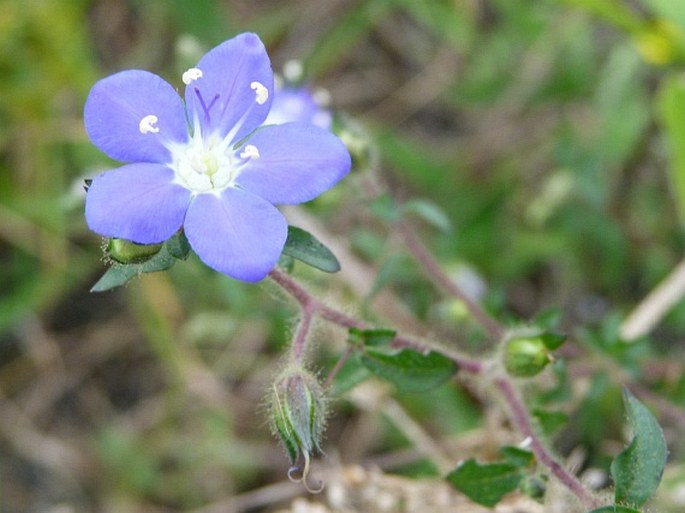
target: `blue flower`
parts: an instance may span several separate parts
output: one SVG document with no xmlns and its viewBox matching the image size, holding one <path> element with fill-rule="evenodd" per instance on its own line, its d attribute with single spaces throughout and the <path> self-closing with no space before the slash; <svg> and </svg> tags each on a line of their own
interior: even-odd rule
<svg viewBox="0 0 685 513">
<path fill-rule="evenodd" d="M 284 87 L 276 87 L 272 104 L 271 109 L 267 118 L 264 124 L 281 124 L 287 122 L 299 122 L 310 123 L 327 130 L 331 130 L 332 120 L 332 116 L 331 112 L 322 106 L 311 92 L 311 91 L 304 87 L 282 86 Z"/>
<path fill-rule="evenodd" d="M 242 34 L 215 47 L 181 77 L 186 85 L 184 103 L 171 85 L 155 74 L 140 70 L 126 70 L 95 83 L 85 104 L 84 119 L 87 132 L 94 144 L 111 158 L 128 163 L 94 178 L 88 190 L 85 211 L 88 226 L 97 233 L 143 244 L 159 243 L 168 239 L 182 227 L 193 250 L 208 266 L 237 279 L 253 282 L 263 279 L 277 262 L 287 237 L 287 222 L 274 205 L 307 202 L 330 188 L 349 172 L 351 164 L 349 153 L 343 143 L 328 131 L 306 123 L 289 123 L 260 127 L 268 115 L 273 95 L 273 74 L 266 50 L 256 34 Z"/>
</svg>

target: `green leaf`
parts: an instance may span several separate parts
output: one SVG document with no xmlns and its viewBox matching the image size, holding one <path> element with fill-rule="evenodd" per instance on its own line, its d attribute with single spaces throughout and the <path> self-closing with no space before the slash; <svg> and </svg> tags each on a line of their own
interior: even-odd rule
<svg viewBox="0 0 685 513">
<path fill-rule="evenodd" d="M 410 213 L 416 215 L 425 221 L 444 232 L 450 232 L 453 227 L 449 218 L 442 208 L 433 202 L 425 199 L 412 199 L 403 204 L 402 209 L 403 213 Z"/>
<path fill-rule="evenodd" d="M 469 459 L 458 467 L 447 476 L 447 481 L 458 490 L 475 502 L 487 507 L 493 507 L 501 500 L 503 496 L 515 490 L 523 478 L 523 474 L 516 465 L 509 463 L 478 464 L 474 459 Z"/>
<path fill-rule="evenodd" d="M 123 285 L 140 274 L 156 272 L 167 270 L 173 266 L 177 259 L 183 259 L 187 258 L 190 248 L 184 234 L 176 234 L 164 243 L 159 251 L 144 262 L 133 262 L 124 264 L 115 262 L 95 284 L 91 289 L 91 292 L 102 292 Z"/>
<path fill-rule="evenodd" d="M 339 396 L 347 392 L 369 378 L 373 375 L 360 360 L 358 353 L 354 353 L 337 373 L 333 382 L 331 394 L 334 396 Z"/>
<path fill-rule="evenodd" d="M 613 505 L 609 506 L 605 506 L 594 510 L 588 513 L 641 513 L 640 511 L 635 509 L 617 505 Z"/>
<path fill-rule="evenodd" d="M 534 455 L 531 451 L 514 446 L 504 446 L 500 448 L 500 452 L 507 462 L 515 466 L 523 468 L 531 466 L 535 459 Z"/>
<path fill-rule="evenodd" d="M 403 349 L 397 352 L 393 352 L 367 347 L 360 357 L 362 363 L 374 374 L 394 384 L 400 392 L 424 392 L 432 389 L 442 384 L 457 372 L 457 365 L 450 359 L 438 353 L 432 352 L 424 354 L 408 349 Z"/>
<path fill-rule="evenodd" d="M 655 492 L 660 482 L 666 462 L 667 454 L 667 447 L 663 433 L 655 418 L 647 408 L 627 390 L 624 390 L 624 402 L 633 435 L 630 445 L 615 458 L 611 465 L 611 473 L 615 487 L 615 502 L 632 507 L 639 507 L 647 501 Z"/>
<path fill-rule="evenodd" d="M 340 270 L 340 263 L 332 252 L 312 235 L 303 229 L 293 226 L 288 226 L 288 236 L 283 251 L 284 254 L 322 271 L 330 273 L 336 272 Z"/>
<path fill-rule="evenodd" d="M 387 329 L 372 329 L 362 330 L 353 327 L 349 329 L 348 342 L 354 345 L 372 346 L 384 346 L 390 344 L 394 339 L 397 333 L 393 330 Z"/>
<path fill-rule="evenodd" d="M 541 427 L 543 432 L 546 436 L 550 436 L 563 426 L 567 424 L 569 420 L 569 416 L 565 413 L 561 411 L 549 411 L 541 409 L 534 409 L 532 412 L 535 417 L 538 421 Z"/>
</svg>

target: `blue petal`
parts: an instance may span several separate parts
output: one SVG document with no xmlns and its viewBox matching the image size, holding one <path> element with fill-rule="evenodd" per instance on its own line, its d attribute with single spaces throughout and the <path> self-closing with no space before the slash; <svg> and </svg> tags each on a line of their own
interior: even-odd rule
<svg viewBox="0 0 685 513">
<path fill-rule="evenodd" d="M 282 124 L 288 122 L 297 122 L 310 123 L 325 129 L 330 130 L 332 122 L 332 113 L 325 108 L 319 105 L 310 91 L 305 88 L 284 87 L 286 88 L 275 88 L 272 105 L 264 124 Z"/>
<path fill-rule="evenodd" d="M 256 34 L 246 33 L 235 37 L 221 44 L 208 52 L 196 66 L 203 74 L 186 86 L 185 97 L 189 115 L 193 124 L 197 118 L 205 137 L 217 132 L 223 138 L 233 130 L 237 130 L 231 141 L 238 141 L 258 127 L 265 119 L 269 111 L 273 89 L 273 74 L 269 58 L 261 41 Z M 268 92 L 268 96 L 263 104 L 256 103 L 255 83 L 261 84 Z"/>
<path fill-rule="evenodd" d="M 172 86 L 155 74 L 140 70 L 129 70 L 112 75 L 97 82 L 93 87 L 85 104 L 84 113 L 85 127 L 93 143 L 111 158 L 126 162 L 143 162 L 170 163 L 170 154 L 166 146 L 170 143 L 182 143 L 188 140 L 188 131 L 185 110 L 181 99 Z M 149 125 L 150 130 L 145 133 L 144 120 L 148 116 L 156 116 L 157 120 Z"/>
<path fill-rule="evenodd" d="M 275 204 L 295 204 L 311 200 L 334 185 L 350 171 L 351 159 L 348 151 L 342 141 L 328 131 L 309 124 L 293 123 L 268 126 L 256 132 L 248 139 L 248 144 L 256 146 L 260 157 L 251 159 L 245 166 L 236 181 L 238 186 Z"/>
<path fill-rule="evenodd" d="M 287 223 L 279 211 L 269 203 L 257 197 L 238 189 L 228 188 L 219 196 L 212 194 L 201 194 L 195 197 L 188 210 L 184 226 L 185 233 L 193 249 L 204 263 L 216 270 L 237 279 L 250 282 L 254 282 L 262 280 L 276 264 L 282 251 L 287 235 Z"/>
<path fill-rule="evenodd" d="M 91 230 L 104 236 L 121 238 L 144 244 L 163 242 L 170 237 L 181 227 L 186 210 L 190 201 L 190 191 L 173 182 L 174 175 L 172 170 L 162 165 L 145 163 L 127 165 L 104 173 L 96 177 L 90 185 L 86 198 L 85 214 L 87 223 Z"/>
</svg>

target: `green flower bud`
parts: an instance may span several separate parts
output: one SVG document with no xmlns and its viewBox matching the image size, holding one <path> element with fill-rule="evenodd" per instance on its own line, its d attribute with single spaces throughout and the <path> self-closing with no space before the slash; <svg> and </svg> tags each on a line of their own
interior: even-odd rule
<svg viewBox="0 0 685 513">
<path fill-rule="evenodd" d="M 105 249 L 108 256 L 113 260 L 121 264 L 139 263 L 147 261 L 161 250 L 163 244 L 151 244 L 147 245 L 139 244 L 123 239 L 113 238 L 109 238 Z"/>
<path fill-rule="evenodd" d="M 524 338 L 515 338 L 507 341 L 504 352 L 504 362 L 506 370 L 510 375 L 520 377 L 532 377 L 539 373 L 553 360 L 548 348 L 545 344 L 541 337 L 529 337 Z"/>
<path fill-rule="evenodd" d="M 271 409 L 271 420 L 274 433 L 279 437 L 285 449 L 291 464 L 288 475 L 291 480 L 303 482 L 309 491 L 314 492 L 321 491 L 321 486 L 314 490 L 307 483 L 311 455 L 315 453 L 322 453 L 320 445 L 322 434 L 325 426 L 326 402 L 322 389 L 315 377 L 300 367 L 289 367 L 279 378 L 273 386 L 270 403 Z M 295 474 L 301 472 L 301 477 Z"/>
</svg>

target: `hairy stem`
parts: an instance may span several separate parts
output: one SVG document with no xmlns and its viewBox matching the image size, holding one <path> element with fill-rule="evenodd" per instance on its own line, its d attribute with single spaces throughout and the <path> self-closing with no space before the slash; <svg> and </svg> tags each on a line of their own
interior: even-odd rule
<svg viewBox="0 0 685 513">
<path fill-rule="evenodd" d="M 588 507 L 593 509 L 601 506 L 601 501 L 572 474 L 566 470 L 546 448 L 533 427 L 530 415 L 511 380 L 506 376 L 496 376 L 494 380 L 495 386 L 504 397 L 509 406 L 512 420 L 519 432 L 531 441 L 531 448 L 540 463 L 549 468 L 553 475 Z M 293 278 L 276 267 L 269 275 L 280 287 L 297 301 L 303 310 L 309 310 L 312 316 L 317 313 L 326 320 L 345 328 L 367 329 L 366 324 L 320 301 L 313 296 Z M 421 341 L 402 336 L 396 336 L 392 343 L 395 347 L 408 347 L 420 350 L 436 350 L 453 359 L 462 370 L 474 374 L 482 374 L 485 367 L 484 362 L 463 357 L 440 345 L 429 341 Z M 481 312 L 475 316 L 484 326 L 490 334 L 499 338 L 503 335 L 504 329 L 468 298 L 468 304 L 474 306 L 472 312 Z M 353 350 L 350 346 L 346 351 L 332 371 L 326 382 L 328 386 Z M 466 297 L 457 286 L 450 282 L 450 288 L 457 292 L 454 297 Z M 421 245 L 421 251 L 428 251 Z M 440 275 L 447 279 L 440 269 Z M 427 261 L 434 262 L 431 256 Z"/>
<path fill-rule="evenodd" d="M 532 425 L 528 411 L 510 379 L 506 377 L 498 377 L 495 381 L 495 385 L 504 397 L 511 411 L 512 420 L 521 434 L 530 440 L 530 447 L 540 463 L 549 468 L 553 475 L 575 495 L 581 500 L 586 507 L 594 509 L 601 506 L 601 501 L 581 483 L 578 479 L 559 463 L 541 442 Z"/>
<path fill-rule="evenodd" d="M 436 285 L 463 303 L 467 308 L 470 314 L 486 331 L 493 339 L 498 340 L 502 339 L 505 332 L 502 326 L 483 309 L 465 294 L 444 271 L 423 243 L 416 235 L 408 223 L 401 221 L 397 225 L 398 230 L 403 239 L 405 245 L 416 261 L 420 263 L 424 271 Z"/>
</svg>

